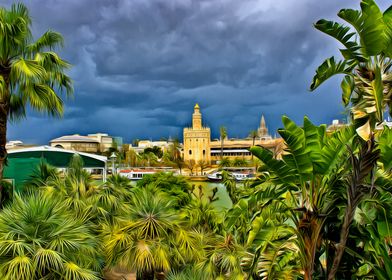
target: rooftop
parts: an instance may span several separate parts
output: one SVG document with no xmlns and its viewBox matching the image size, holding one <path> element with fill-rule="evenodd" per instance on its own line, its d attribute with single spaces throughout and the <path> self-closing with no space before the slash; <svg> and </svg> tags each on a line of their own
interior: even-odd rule
<svg viewBox="0 0 392 280">
<path fill-rule="evenodd" d="M 99 141 L 95 139 L 86 136 L 82 136 L 78 134 L 73 134 L 75 135 L 67 135 L 57 138 L 51 140 L 50 142 L 77 142 L 94 143 L 99 143 Z"/>
</svg>

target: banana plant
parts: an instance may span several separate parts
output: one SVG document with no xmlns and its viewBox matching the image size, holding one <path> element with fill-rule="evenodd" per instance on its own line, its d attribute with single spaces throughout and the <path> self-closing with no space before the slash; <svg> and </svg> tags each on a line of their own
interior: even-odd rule
<svg viewBox="0 0 392 280">
<path fill-rule="evenodd" d="M 264 163 L 266 172 L 262 181 L 267 181 L 274 184 L 277 190 L 275 199 L 279 199 L 284 194 L 287 200 L 286 204 L 291 208 L 291 223 L 296 235 L 296 245 L 298 249 L 305 280 L 312 278 L 315 271 L 316 255 L 320 248 L 324 223 L 326 218 L 333 208 L 337 198 L 334 189 L 339 189 L 343 183 L 341 179 L 347 172 L 346 164 L 349 153 L 347 147 L 352 141 L 354 137 L 354 130 L 350 126 L 327 136 L 325 125 L 315 126 L 306 116 L 302 127 L 298 126 L 287 117 L 283 117 L 284 128 L 277 131 L 285 141 L 286 147 L 281 160 L 274 158 L 272 152 L 262 147 L 252 147 L 251 152 Z"/>
<path fill-rule="evenodd" d="M 326 59 L 318 68 L 309 89 L 313 91 L 332 76 L 339 74 L 345 75 L 341 83 L 343 104 L 347 107 L 351 104 L 351 115 L 359 136 L 368 141 L 376 125 L 384 120 L 384 113 L 389 107 L 389 113 L 392 117 L 391 101 L 392 89 L 392 74 L 391 70 L 392 62 L 392 6 L 382 13 L 374 0 L 361 0 L 361 10 L 343 9 L 338 13 L 339 17 L 348 24 L 342 24 L 337 22 L 321 19 L 315 24 L 315 28 L 339 41 L 344 46 L 340 51 L 344 59 L 336 60 L 334 56 Z"/>
</svg>

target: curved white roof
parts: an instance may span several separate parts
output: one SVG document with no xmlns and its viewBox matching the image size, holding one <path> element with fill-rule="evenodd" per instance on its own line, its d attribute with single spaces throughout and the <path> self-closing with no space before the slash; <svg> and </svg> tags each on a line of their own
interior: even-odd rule
<svg viewBox="0 0 392 280">
<path fill-rule="evenodd" d="M 76 135 L 67 135 L 57 138 L 51 140 L 50 142 L 88 142 L 99 143 L 99 141 L 95 139 L 86 136 Z"/>
<path fill-rule="evenodd" d="M 48 146 L 39 146 L 35 147 L 32 147 L 19 149 L 13 150 L 8 151 L 8 154 L 18 153 L 27 152 L 34 152 L 39 151 L 37 152 L 46 151 L 61 152 L 65 153 L 78 154 L 87 157 L 93 158 L 100 161 L 105 162 L 107 162 L 107 157 L 93 154 L 64 149 Z"/>
</svg>

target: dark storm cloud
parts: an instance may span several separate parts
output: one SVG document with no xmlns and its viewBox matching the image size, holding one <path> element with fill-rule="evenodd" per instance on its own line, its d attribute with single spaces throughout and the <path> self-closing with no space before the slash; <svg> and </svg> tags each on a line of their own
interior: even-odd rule
<svg viewBox="0 0 392 280">
<path fill-rule="evenodd" d="M 65 133 L 80 133 L 105 132 L 126 137 L 126 141 L 135 138 L 181 137 L 183 125 L 189 125 L 194 102 L 200 102 L 205 122 L 211 126 L 215 138 L 220 125 L 228 126 L 229 136 L 243 136 L 258 126 L 261 114 L 265 114 L 271 131 L 279 127 L 281 114 L 286 114 L 299 122 L 306 113 L 318 124 L 341 116 L 340 96 L 337 80 L 321 87 L 317 94 L 310 94 L 307 90 L 315 69 L 326 57 L 336 54 L 337 46 L 333 40 L 315 30 L 311 25 L 320 18 L 334 18 L 340 7 L 358 7 L 358 1 L 270 0 L 150 0 L 71 0 L 63 1 L 25 0 L 26 5 L 30 8 L 36 37 L 49 28 L 61 32 L 65 38 L 65 48 L 59 52 L 74 65 L 70 73 L 75 83 L 75 98 L 66 102 L 66 112 L 63 119 L 48 121 L 46 117 L 30 114 L 27 121 L 10 126 L 10 138 L 44 143 L 50 139 Z M 385 0 L 378 3 L 384 8 L 388 5 Z M 8 6 L 12 2 L 7 0 L 4 5 Z"/>
</svg>

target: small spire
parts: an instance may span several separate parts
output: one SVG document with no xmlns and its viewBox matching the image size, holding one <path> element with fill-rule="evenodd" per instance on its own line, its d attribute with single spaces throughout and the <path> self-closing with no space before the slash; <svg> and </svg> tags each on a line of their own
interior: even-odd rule
<svg viewBox="0 0 392 280">
<path fill-rule="evenodd" d="M 268 129 L 266 125 L 265 119 L 263 113 L 261 119 L 260 123 L 260 127 L 258 129 L 258 136 L 260 137 L 264 137 L 269 136 L 268 131 Z"/>
<path fill-rule="evenodd" d="M 195 104 L 194 109 L 200 109 L 199 105 L 198 104 L 197 102 L 196 105 Z"/>
<path fill-rule="evenodd" d="M 261 129 L 262 128 L 266 127 L 265 119 L 263 113 L 262 115 L 260 125 Z"/>
</svg>

